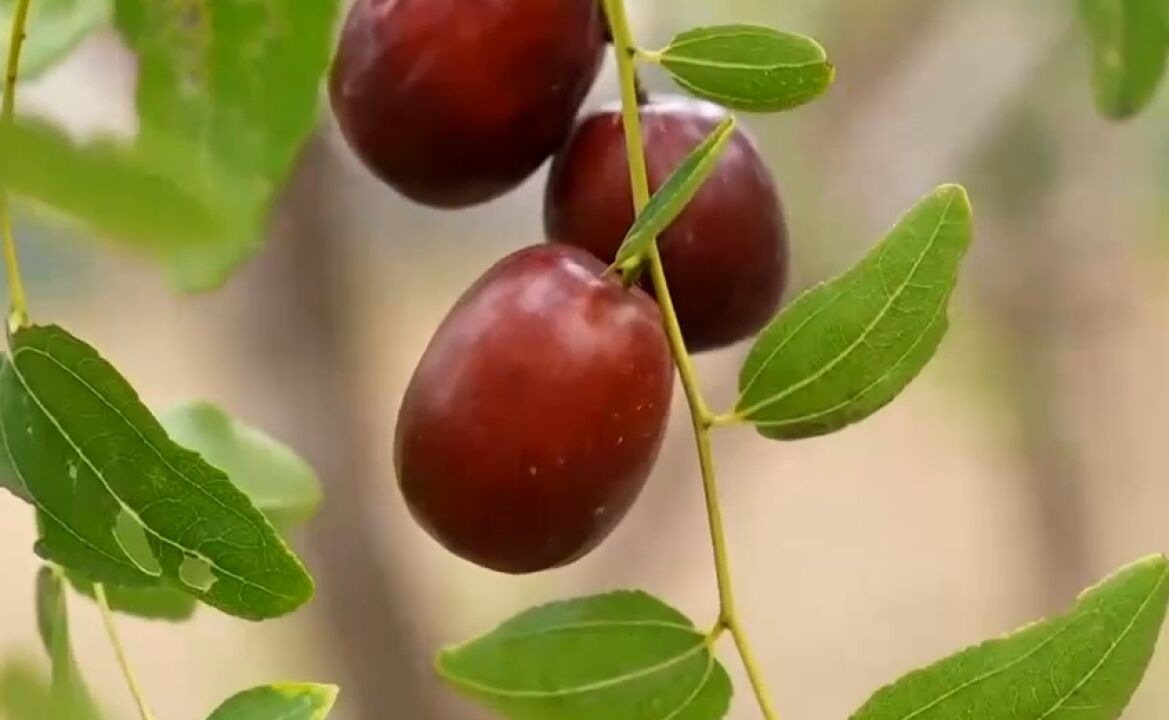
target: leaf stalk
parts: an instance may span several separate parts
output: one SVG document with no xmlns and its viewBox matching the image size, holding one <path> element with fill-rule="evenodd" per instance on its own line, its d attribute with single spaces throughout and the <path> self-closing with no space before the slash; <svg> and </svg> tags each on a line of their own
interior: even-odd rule
<svg viewBox="0 0 1169 720">
<path fill-rule="evenodd" d="M 22 277 L 20 271 L 10 215 L 10 205 L 7 189 L 0 185 L 0 234 L 2 238 L 4 265 L 6 269 L 10 298 L 9 332 L 13 332 L 28 324 L 27 300 Z M 10 36 L 9 52 L 7 58 L 2 103 L 0 107 L 0 121 L 10 127 L 14 121 L 15 111 L 15 93 L 21 53 L 32 0 L 17 0 Z"/>
<path fill-rule="evenodd" d="M 150 709 L 143 692 L 132 669 L 123 645 L 118 634 L 114 617 L 109 605 L 104 586 L 100 584 L 94 584 L 95 597 L 105 629 L 115 653 L 117 661 L 121 669 L 138 709 L 141 720 L 156 720 L 155 716 Z"/>
<path fill-rule="evenodd" d="M 711 412 L 702 393 L 698 377 L 683 337 L 666 279 L 660 253 L 655 238 L 646 251 L 654 291 L 663 315 L 663 321 L 689 406 L 699 461 L 713 551 L 720 605 L 719 621 L 708 637 L 714 642 L 725 628 L 732 635 L 765 720 L 775 720 L 779 718 L 746 635 L 738 619 L 734 598 L 725 533 L 718 493 L 710 436 L 711 427 L 726 423 L 723 416 L 716 418 Z M 640 214 L 649 202 L 650 196 L 643 135 L 641 130 L 638 86 L 635 62 L 638 56 L 648 57 L 646 53 L 636 50 L 623 0 L 603 0 L 615 49 L 622 103 L 622 114 L 635 212 Z"/>
</svg>

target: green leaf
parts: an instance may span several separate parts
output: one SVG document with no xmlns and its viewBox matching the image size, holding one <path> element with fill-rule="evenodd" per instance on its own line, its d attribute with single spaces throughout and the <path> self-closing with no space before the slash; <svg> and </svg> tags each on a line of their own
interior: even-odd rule
<svg viewBox="0 0 1169 720">
<path fill-rule="evenodd" d="M 0 716 L 6 720 L 72 720 L 57 717 L 49 682 L 39 670 L 24 662 L 12 661 L 0 668 Z"/>
<path fill-rule="evenodd" d="M 978 718 L 982 720 L 1114 720 L 1120 716 L 1141 681 L 1154 649 L 1169 601 L 1169 562 L 1159 555 L 1133 564 L 1083 594 L 1068 614 L 1028 626 L 1012 634 L 966 650 L 906 676 L 878 692 L 853 716 L 853 720 L 949 720 L 953 718 Z"/>
<path fill-rule="evenodd" d="M 0 183 L 16 194 L 24 195 L 70 215 L 98 231 L 158 252 L 186 248 L 193 253 L 210 238 L 233 234 L 230 213 L 220 213 L 207 198 L 196 193 L 183 181 L 180 169 L 158 157 L 149 162 L 140 154 L 110 142 L 74 143 L 62 131 L 34 121 L 18 120 L 13 126 L 0 125 Z M 228 183 L 229 179 L 221 175 L 221 182 Z"/>
<path fill-rule="evenodd" d="M 131 587 L 106 584 L 105 589 L 108 603 L 110 608 L 120 613 L 151 620 L 177 622 L 189 619 L 194 613 L 198 604 L 196 598 L 176 588 L 163 585 L 147 587 Z M 93 582 L 77 571 L 65 570 L 65 577 L 78 593 L 92 600 L 95 596 Z"/>
<path fill-rule="evenodd" d="M 181 163 L 188 183 L 230 207 L 241 207 L 249 230 L 228 236 L 210 236 L 196 253 L 182 246 L 166 260 L 180 285 L 194 290 L 216 286 L 259 247 L 267 205 L 288 174 L 300 148 L 317 125 L 320 85 L 329 63 L 339 0 L 270 0 L 260 3 L 249 0 L 203 0 L 199 2 L 161 3 L 154 0 L 116 0 L 116 24 L 140 61 L 137 104 L 142 127 L 137 147 L 148 156 L 171 153 L 176 142 L 191 150 Z M 226 174 L 241 181 L 228 188 L 219 188 L 217 176 Z"/>
<path fill-rule="evenodd" d="M 662 52 L 645 54 L 664 66 L 680 86 L 695 95 L 734 109 L 751 112 L 775 112 L 790 109 L 809 102 L 824 92 L 834 79 L 834 69 L 828 61 L 824 48 L 813 39 L 760 26 L 744 25 L 729 25 L 699 28 L 679 34 Z"/>
<path fill-rule="evenodd" d="M 867 257 L 840 277 L 809 290 L 781 312 L 759 336 L 742 369 L 736 416 L 754 423 L 761 434 L 772 439 L 795 439 L 830 433 L 867 417 L 891 401 L 931 359 L 948 326 L 947 307 L 961 262 L 970 243 L 972 212 L 966 192 L 959 186 L 941 187 L 914 207 Z"/>
<path fill-rule="evenodd" d="M 255 506 L 263 512 L 277 529 L 287 534 L 314 516 L 323 495 L 314 470 L 291 450 L 261 431 L 233 419 L 218 407 L 207 403 L 193 403 L 169 409 L 160 416 L 160 421 L 174 441 L 201 454 L 208 463 L 224 471 L 235 485 L 246 494 Z"/>
<path fill-rule="evenodd" d="M 90 347 L 56 326 L 20 328 L 10 339 L 11 360 L 0 373 L 0 438 L 6 445 L 17 474 L 36 502 L 43 529 L 37 553 L 94 580 L 115 585 L 155 586 L 169 582 L 228 614 L 254 620 L 286 615 L 312 596 L 312 580 L 266 519 L 222 473 L 172 441 L 123 377 Z M 202 563 L 211 571 L 211 586 L 191 583 L 184 569 L 192 563 Z"/>
<path fill-rule="evenodd" d="M 484 637 L 440 653 L 436 663 L 439 674 L 462 693 L 513 720 L 638 720 L 667 717 L 673 720 L 717 720 L 727 713 L 732 690 L 728 676 L 709 648 L 706 636 L 681 614 L 651 596 L 638 592 L 622 592 L 553 604 L 523 612 Z"/>
<path fill-rule="evenodd" d="M 17 476 L 13 467 L 11 459 L 4 445 L 0 442 L 0 488 L 7 490 L 18 498 L 30 504 L 33 502 L 31 497 Z M 0 376 L 4 374 L 4 369 L 9 363 L 7 355 L 0 353 Z"/>
<path fill-rule="evenodd" d="M 0 718 L 7 720 L 101 720 L 104 716 L 92 705 L 72 708 L 58 700 L 50 683 L 38 669 L 22 662 L 11 662 L 0 669 Z"/>
<path fill-rule="evenodd" d="M 339 691 L 337 687 L 329 685 L 283 683 L 265 686 L 243 692 L 229 699 L 209 716 L 208 720 L 324 720 L 332 709 Z"/>
<path fill-rule="evenodd" d="M 69 637 L 64 593 L 60 577 L 53 568 L 43 565 L 38 572 L 36 580 L 36 615 L 38 632 L 45 650 L 49 654 L 55 668 L 66 664 L 59 661 L 68 657 L 69 647 Z"/>
<path fill-rule="evenodd" d="M 38 629 L 44 646 L 49 656 L 52 670 L 52 682 L 50 700 L 54 717 L 76 720 L 98 719 L 99 714 L 89 692 L 82 679 L 72 651 L 64 589 L 59 569 L 45 566 L 38 573 L 36 583 L 36 604 Z"/>
<path fill-rule="evenodd" d="M 1167 3 L 1163 0 L 1080 0 L 1080 15 L 1087 28 L 1092 47 L 1093 61 L 1093 82 L 1097 107 L 1102 114 L 1115 119 L 1124 119 L 1136 115 L 1150 103 L 1165 72 L 1169 45 L 1169 18 L 1166 14 Z"/>
<path fill-rule="evenodd" d="M 68 54 L 93 30 L 109 21 L 111 17 L 111 0 L 37 0 L 31 4 L 26 28 L 26 38 L 21 50 L 20 79 L 26 81 L 32 79 Z M 8 57 L 9 42 L 16 0 L 0 0 L 0 65 Z"/>
<path fill-rule="evenodd" d="M 627 270 L 634 269 L 656 238 L 673 222 L 689 203 L 713 171 L 722 152 L 735 130 L 736 123 L 734 117 L 727 117 L 698 146 L 694 148 L 660 187 L 633 223 L 616 255 L 614 265 Z"/>
</svg>

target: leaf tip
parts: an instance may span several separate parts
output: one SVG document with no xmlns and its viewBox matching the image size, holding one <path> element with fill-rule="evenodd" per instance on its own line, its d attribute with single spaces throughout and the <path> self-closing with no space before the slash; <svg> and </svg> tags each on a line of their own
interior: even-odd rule
<svg viewBox="0 0 1169 720">
<path fill-rule="evenodd" d="M 323 718 L 332 710 L 340 694 L 340 687 L 333 684 L 318 684 L 313 686 L 313 692 L 317 695 L 320 700 L 319 714 L 318 717 Z"/>
<path fill-rule="evenodd" d="M 1147 570 L 1161 574 L 1169 574 L 1169 557 L 1162 553 L 1158 553 L 1147 556 L 1136 561 L 1126 569 L 1140 569 Z"/>
<path fill-rule="evenodd" d="M 951 198 L 969 203 L 969 193 L 963 185 L 956 183 L 947 183 L 938 186 L 934 193 L 940 197 Z"/>
<path fill-rule="evenodd" d="M 455 684 L 455 679 L 449 672 L 447 667 L 450 656 L 456 653 L 463 646 L 452 644 L 441 648 L 435 654 L 432 660 L 431 664 L 433 672 L 441 679 L 449 683 Z"/>
<path fill-rule="evenodd" d="M 335 684 L 283 682 L 268 686 L 272 692 L 282 695 L 290 699 L 309 698 L 314 705 L 312 716 L 313 720 L 323 720 L 332 710 L 340 693 L 340 687 Z"/>
<path fill-rule="evenodd" d="M 1099 591 L 1122 578 L 1148 574 L 1162 579 L 1169 576 L 1169 558 L 1164 554 L 1158 553 L 1141 558 L 1123 566 L 1110 575 L 1104 578 L 1097 583 L 1083 590 L 1077 597 L 1078 601 Z"/>
<path fill-rule="evenodd" d="M 972 217 L 973 209 L 968 191 L 963 185 L 954 183 L 940 185 L 934 192 L 934 197 L 947 202 L 951 206 L 951 210 L 965 219 Z"/>
</svg>

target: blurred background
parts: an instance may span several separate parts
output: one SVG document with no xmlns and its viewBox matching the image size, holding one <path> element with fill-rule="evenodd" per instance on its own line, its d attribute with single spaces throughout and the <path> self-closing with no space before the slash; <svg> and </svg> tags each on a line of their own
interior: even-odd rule
<svg viewBox="0 0 1169 720">
<path fill-rule="evenodd" d="M 1169 88 L 1137 121 L 1108 124 L 1093 111 L 1086 39 L 1067 0 L 637 0 L 630 7 L 640 42 L 653 48 L 694 24 L 754 22 L 814 35 L 838 67 L 837 83 L 824 99 L 792 113 L 744 118 L 778 177 L 791 229 L 795 292 L 850 265 L 919 197 L 943 181 L 967 184 L 976 208 L 976 245 L 960 284 L 952 328 L 939 357 L 897 402 L 868 421 L 832 437 L 790 444 L 765 442 L 746 427 L 718 431 L 716 450 L 741 613 L 785 719 L 843 718 L 904 671 L 1068 605 L 1077 592 L 1122 564 L 1169 547 L 1169 200 Z M 429 662 L 436 647 L 475 635 L 533 603 L 636 585 L 661 595 L 703 625 L 713 621 L 718 607 L 696 461 L 680 400 L 658 468 L 633 513 L 598 551 L 568 569 L 520 579 L 489 573 L 446 554 L 410 521 L 398 496 L 392 465 L 392 434 L 400 395 L 431 333 L 461 291 L 502 254 L 541 240 L 542 171 L 513 196 L 471 211 L 445 214 L 403 202 L 364 172 L 327 118 L 274 213 L 268 247 L 221 291 L 196 298 L 173 295 L 158 269 L 127 252 L 24 218 L 18 225 L 35 316 L 60 321 L 100 347 L 155 407 L 186 399 L 210 399 L 293 445 L 319 470 L 326 487 L 326 507 L 298 542 L 319 583 L 311 607 L 289 619 L 255 626 L 202 609 L 192 623 L 177 626 L 121 619 L 128 649 L 160 719 L 197 720 L 234 691 L 281 678 L 342 684 L 338 720 L 483 718 L 433 679 Z M 93 36 L 65 63 L 23 90 L 23 108 L 63 122 L 80 136 L 134 133 L 134 61 L 111 33 Z M 0 655 L 40 659 L 32 602 L 34 525 L 26 505 L 0 497 Z M 112 718 L 134 715 L 93 606 L 75 597 L 71 603 L 79 661 Z M 699 358 L 705 389 L 719 408 L 732 404 L 744 346 Z M 1139 720 L 1169 716 L 1169 645 L 1164 646 L 1126 717 Z M 739 688 L 731 718 L 759 717 L 730 646 L 723 654 Z M 596 87 L 590 106 L 617 96 L 611 66 Z M 651 90 L 671 92 L 664 77 L 650 68 L 644 77 Z"/>
</svg>

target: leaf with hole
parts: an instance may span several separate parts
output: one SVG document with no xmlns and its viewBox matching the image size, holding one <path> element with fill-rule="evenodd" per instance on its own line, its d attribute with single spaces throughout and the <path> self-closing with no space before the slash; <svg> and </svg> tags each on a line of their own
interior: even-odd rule
<svg viewBox="0 0 1169 720">
<path fill-rule="evenodd" d="M 233 696 L 211 714 L 207 720 L 324 720 L 333 708 L 338 694 L 338 687 L 329 685 L 283 683 L 255 688 Z"/>
<path fill-rule="evenodd" d="M 207 237 L 197 252 L 181 246 L 166 261 L 177 283 L 190 290 L 218 286 L 236 266 L 255 252 L 261 242 L 266 209 L 287 176 L 303 143 L 318 125 L 320 84 L 329 63 L 339 0 L 271 0 L 259 4 L 250 0 L 218 0 L 196 3 L 162 3 L 151 0 L 116 0 L 116 24 L 129 45 L 138 55 L 137 104 L 141 125 L 137 149 L 149 158 L 160 154 L 183 167 L 186 183 L 226 207 L 239 208 L 246 227 L 239 233 Z M 238 181 L 221 188 L 220 175 L 227 175 Z M 175 145 L 189 151 L 176 158 Z"/>
<path fill-rule="evenodd" d="M 630 228 L 615 257 L 614 265 L 626 270 L 633 270 L 655 240 L 683 211 L 713 171 L 728 141 L 734 133 L 736 123 L 734 117 L 727 117 L 697 146 L 689 153 L 653 196 Z"/>
<path fill-rule="evenodd" d="M 21 49 L 20 80 L 25 81 L 33 79 L 62 59 L 93 31 L 111 20 L 112 0 L 35 0 L 31 4 L 26 25 L 26 37 Z M 8 57 L 11 28 L 17 0 L 0 0 L 0 64 Z"/>
<path fill-rule="evenodd" d="M 57 326 L 21 328 L 10 337 L 10 361 L 0 373 L 0 435 L 18 476 L 38 507 L 42 531 L 37 550 L 42 556 L 97 581 L 130 586 L 174 585 L 228 614 L 255 620 L 281 616 L 301 606 L 313 593 L 311 578 L 271 525 L 225 475 L 192 452 L 174 444 L 123 377 L 93 349 Z"/>
<path fill-rule="evenodd" d="M 1169 4 L 1162 0 L 1080 0 L 1080 14 L 1088 33 L 1092 48 L 1094 93 L 1097 107 L 1102 114 L 1114 119 L 1125 119 L 1136 115 L 1151 102 L 1165 73 L 1169 46 Z"/>
<path fill-rule="evenodd" d="M 751 112 L 775 112 L 791 109 L 815 99 L 830 86 L 834 78 L 834 70 L 823 47 L 812 38 L 752 25 L 729 25 L 698 28 L 679 34 L 664 50 L 646 54 L 649 58 L 658 62 L 670 73 L 678 84 L 692 94 L 734 109 Z"/>
<path fill-rule="evenodd" d="M 1161 555 L 1132 564 L 1084 593 L 1067 614 L 1029 625 L 1010 635 L 968 649 L 908 675 L 876 693 L 851 720 L 948 720 L 952 718 L 978 718 L 982 720 L 1117 720 L 1141 681 L 1151 657 L 1169 604 L 1169 562 Z"/>
<path fill-rule="evenodd" d="M 322 496 L 320 484 L 313 469 L 291 450 L 268 435 L 231 417 L 221 409 L 208 403 L 192 403 L 171 408 L 160 415 L 160 421 L 172 439 L 181 445 L 197 452 L 210 464 L 224 471 L 231 480 L 278 529 L 287 534 L 309 520 L 317 512 Z"/>
<path fill-rule="evenodd" d="M 106 584 L 105 589 L 108 603 L 111 609 L 120 613 L 150 620 L 177 622 L 189 619 L 196 611 L 199 602 L 195 597 L 174 587 L 163 584 L 143 587 L 112 585 Z M 65 570 L 65 576 L 76 592 L 92 600 L 95 596 L 94 583 L 83 575 L 75 571 Z"/>
<path fill-rule="evenodd" d="M 684 616 L 653 597 L 640 592 L 619 592 L 605 595 L 551 604 L 524 612 L 483 637 L 442 652 L 437 659 L 437 672 L 459 692 L 513 720 L 593 720 L 602 715 L 608 720 L 643 720 L 647 718 L 670 718 L 674 720 L 717 720 L 727 713 L 732 691 L 729 677 L 708 646 L 707 637 Z"/>
<path fill-rule="evenodd" d="M 972 212 L 967 195 L 960 186 L 943 186 L 916 205 L 871 253 L 842 276 L 809 290 L 784 309 L 758 337 L 740 373 L 740 395 L 734 415 L 753 423 L 762 435 L 775 439 L 796 439 L 830 433 L 870 416 L 898 395 L 931 359 L 948 327 L 947 308 L 962 260 L 971 241 Z"/>
</svg>

